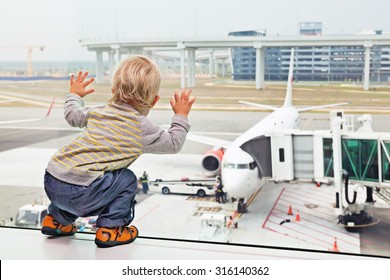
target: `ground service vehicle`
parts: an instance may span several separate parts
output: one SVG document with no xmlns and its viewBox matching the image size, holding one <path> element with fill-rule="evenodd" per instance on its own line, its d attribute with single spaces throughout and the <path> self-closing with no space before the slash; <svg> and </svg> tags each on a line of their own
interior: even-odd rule
<svg viewBox="0 0 390 280">
<path fill-rule="evenodd" d="M 181 180 L 164 180 L 158 179 L 149 183 L 156 188 L 164 194 L 176 193 L 179 194 L 187 194 L 196 195 L 202 197 L 209 195 L 215 195 L 214 186 L 215 180 L 190 180 L 185 178 Z"/>
</svg>

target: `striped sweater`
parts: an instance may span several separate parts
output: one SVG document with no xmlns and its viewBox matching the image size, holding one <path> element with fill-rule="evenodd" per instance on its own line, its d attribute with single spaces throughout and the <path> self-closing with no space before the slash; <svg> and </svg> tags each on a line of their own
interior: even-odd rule
<svg viewBox="0 0 390 280">
<path fill-rule="evenodd" d="M 65 101 L 65 118 L 71 126 L 85 128 L 83 134 L 55 153 L 50 160 L 47 167 L 47 171 L 58 179 L 71 184 L 88 186 L 106 172 L 128 167 L 143 153 L 176 153 L 180 151 L 183 145 L 190 126 L 187 117 L 180 115 L 175 115 L 172 119 L 171 127 L 166 131 L 151 123 L 145 116 L 141 116 L 136 110 L 126 103 L 117 104 L 111 103 L 102 106 L 92 107 L 85 107 L 82 98 L 74 94 L 69 94 Z"/>
</svg>

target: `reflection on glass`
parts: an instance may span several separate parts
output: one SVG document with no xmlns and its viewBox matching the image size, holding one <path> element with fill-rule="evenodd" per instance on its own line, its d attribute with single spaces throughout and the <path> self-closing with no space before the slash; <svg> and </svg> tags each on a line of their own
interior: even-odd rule
<svg viewBox="0 0 390 280">
<path fill-rule="evenodd" d="M 42 224 L 42 222 L 44 218 L 47 214 L 47 207 L 42 205 L 32 205 L 28 204 L 21 207 L 16 214 L 15 225 L 19 227 L 29 227 L 40 228 Z"/>
</svg>

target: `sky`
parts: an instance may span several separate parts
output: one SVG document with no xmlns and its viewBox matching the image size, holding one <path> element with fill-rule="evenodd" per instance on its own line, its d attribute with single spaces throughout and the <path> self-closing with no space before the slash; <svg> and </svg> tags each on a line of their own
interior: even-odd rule
<svg viewBox="0 0 390 280">
<path fill-rule="evenodd" d="M 229 31 L 250 30 L 267 30 L 267 36 L 298 36 L 298 23 L 310 21 L 322 22 L 323 35 L 353 34 L 364 29 L 381 29 L 386 34 L 390 34 L 390 0 L 241 0 L 96 0 L 92 1 L 74 0 L 59 1 L 47 0 L 1 0 L 0 32 L 0 61 L 15 60 L 25 60 L 27 56 L 27 46 L 45 46 L 45 51 L 33 48 L 33 60 L 94 60 L 95 54 L 80 45 L 79 39 L 119 39 L 134 40 L 167 38 L 226 37 Z"/>
</svg>

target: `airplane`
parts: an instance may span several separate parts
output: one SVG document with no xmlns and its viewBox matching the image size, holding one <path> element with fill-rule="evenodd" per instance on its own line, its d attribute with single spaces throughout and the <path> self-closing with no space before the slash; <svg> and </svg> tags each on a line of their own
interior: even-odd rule
<svg viewBox="0 0 390 280">
<path fill-rule="evenodd" d="M 0 125 L 5 124 L 9 124 L 27 122 L 33 122 L 41 120 L 47 118 L 50 114 L 53 106 L 55 102 L 55 98 L 53 98 L 53 99 L 48 109 L 48 110 L 44 116 L 39 118 L 24 119 L 16 120 L 4 121 L 0 121 Z M 4 101 L 0 102 L 0 104 L 8 103 L 13 102 L 18 100 L 7 100 L 9 101 Z"/>
<path fill-rule="evenodd" d="M 213 149 L 206 152 L 202 160 L 202 165 L 208 176 L 213 176 L 220 174 L 225 191 L 232 197 L 239 200 L 238 211 L 242 213 L 246 211 L 246 203 L 249 197 L 261 188 L 267 182 L 263 178 L 265 174 L 270 173 L 262 162 L 271 156 L 264 146 L 266 139 L 265 135 L 277 131 L 288 130 L 296 128 L 299 122 L 299 113 L 301 112 L 349 104 L 349 102 L 316 106 L 304 108 L 297 108 L 293 106 L 292 97 L 294 50 L 292 47 L 290 59 L 289 70 L 286 94 L 283 106 L 278 108 L 274 106 L 241 101 L 241 103 L 274 111 L 242 134 L 232 142 L 229 141 L 196 135 L 189 133 L 186 139 L 193 141 L 214 146 Z"/>
</svg>

